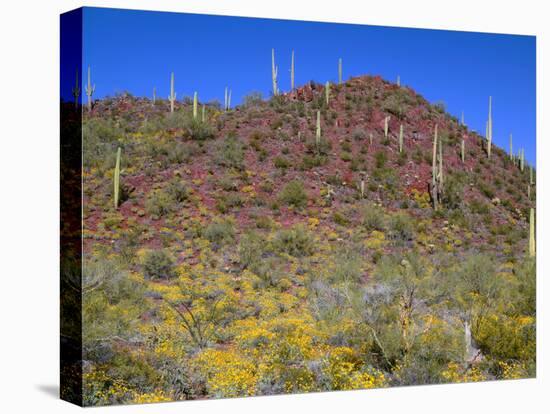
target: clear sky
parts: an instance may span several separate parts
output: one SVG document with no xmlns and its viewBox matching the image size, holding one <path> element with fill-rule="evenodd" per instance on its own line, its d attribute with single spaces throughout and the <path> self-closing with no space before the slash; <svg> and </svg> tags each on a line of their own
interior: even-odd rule
<svg viewBox="0 0 550 414">
<path fill-rule="evenodd" d="M 275 48 L 276 62 L 279 67 L 279 88 L 283 91 L 290 89 L 290 67 L 291 51 L 295 50 L 296 86 L 311 80 L 323 83 L 327 80 L 336 81 L 338 58 L 343 58 L 343 79 L 364 74 L 379 75 L 393 82 L 400 75 L 402 85 L 410 86 L 432 102 L 444 101 L 448 111 L 458 117 L 464 111 L 466 124 L 484 135 L 490 94 L 493 98 L 493 136 L 496 144 L 508 150 L 508 134 L 513 133 L 515 149 L 523 145 L 529 163 L 535 163 L 536 107 L 536 41 L 534 36 L 509 35 L 279 20 L 94 8 L 85 8 L 83 22 L 83 69 L 90 65 L 97 98 L 125 91 L 140 96 L 151 96 L 153 87 L 157 87 L 157 95 L 166 98 L 169 92 L 170 72 L 174 72 L 178 100 L 197 91 L 202 101 L 223 100 L 225 86 L 232 88 L 232 104 L 239 104 L 243 97 L 253 91 L 259 91 L 267 98 L 271 92 L 271 49 Z"/>
</svg>

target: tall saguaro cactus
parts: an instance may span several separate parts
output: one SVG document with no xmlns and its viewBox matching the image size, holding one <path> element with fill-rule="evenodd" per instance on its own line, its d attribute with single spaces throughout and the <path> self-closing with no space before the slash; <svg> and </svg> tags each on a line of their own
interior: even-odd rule
<svg viewBox="0 0 550 414">
<path fill-rule="evenodd" d="M 231 106 L 231 89 L 228 89 L 228 87 L 225 87 L 224 104 L 224 111 L 229 111 Z"/>
<path fill-rule="evenodd" d="M 277 80 L 278 68 L 275 63 L 275 51 L 272 47 L 272 81 L 273 95 L 277 97 L 279 90 L 278 92 Z"/>
<path fill-rule="evenodd" d="M 295 65 L 294 54 L 294 50 L 292 50 L 291 61 L 291 69 L 290 67 L 291 75 L 291 91 L 294 91 L 295 87 Z"/>
<path fill-rule="evenodd" d="M 156 87 L 153 87 L 153 92 L 152 103 L 153 107 L 156 103 Z"/>
<path fill-rule="evenodd" d="M 204 123 L 206 120 L 205 106 L 203 103 L 202 108 L 202 112 L 201 121 Z"/>
<path fill-rule="evenodd" d="M 389 124 L 390 116 L 386 116 L 384 120 L 384 133 L 386 140 L 388 136 Z"/>
<path fill-rule="evenodd" d="M 461 126 L 465 126 L 464 110 L 463 112 L 462 110 L 461 117 Z"/>
<path fill-rule="evenodd" d="M 535 238 L 535 212 L 533 208 L 531 208 L 530 211 L 530 221 L 529 242 L 529 255 L 530 257 L 534 257 L 536 253 Z"/>
<path fill-rule="evenodd" d="M 119 209 L 118 208 L 120 197 L 120 172 L 121 154 L 121 150 L 120 146 L 117 150 L 116 161 L 114 173 L 113 177 L 114 181 L 114 205 L 115 209 Z"/>
<path fill-rule="evenodd" d="M 85 90 L 85 92 L 87 96 L 87 103 L 88 111 L 91 111 L 92 107 L 92 96 L 95 91 L 95 84 L 92 85 L 91 80 L 91 71 L 89 66 L 88 65 L 87 80 L 87 84 Z"/>
<path fill-rule="evenodd" d="M 397 78 L 396 83 L 399 88 L 401 85 L 400 79 L 400 75 L 398 75 Z"/>
<path fill-rule="evenodd" d="M 318 151 L 320 147 L 321 135 L 321 129 L 320 116 L 320 112 L 318 109 L 317 113 L 316 124 L 316 144 Z"/>
<path fill-rule="evenodd" d="M 338 84 L 341 85 L 342 83 L 342 58 L 339 58 L 338 65 Z"/>
<path fill-rule="evenodd" d="M 463 138 L 461 142 L 461 160 L 463 164 L 465 161 L 465 139 Z"/>
<path fill-rule="evenodd" d="M 325 88 L 325 99 L 327 107 L 328 107 L 329 103 L 330 95 L 330 82 L 328 81 L 326 81 Z"/>
<path fill-rule="evenodd" d="M 438 126 L 436 123 L 434 131 L 433 149 L 432 158 L 432 171 L 431 194 L 434 209 L 437 209 L 439 205 L 441 199 L 443 187 L 443 158 L 442 147 L 441 142 L 438 137 Z M 439 155 L 438 152 L 438 140 L 439 142 Z"/>
<path fill-rule="evenodd" d="M 172 71 L 171 75 L 170 86 L 170 94 L 168 98 L 168 99 L 170 102 L 170 112 L 173 113 L 174 111 L 174 104 L 176 100 L 176 93 L 174 90 L 174 74 Z"/>
<path fill-rule="evenodd" d="M 72 89 L 72 94 L 74 98 L 75 109 L 76 108 L 78 108 L 78 101 L 80 94 L 81 90 L 80 89 L 80 82 L 78 68 L 76 70 L 76 76 L 75 85 Z"/>
<path fill-rule="evenodd" d="M 487 154 L 489 159 L 491 158 L 492 136 L 492 105 L 492 96 L 489 96 L 489 110 L 487 124 Z"/>
<path fill-rule="evenodd" d="M 399 152 L 401 153 L 403 150 L 403 124 L 400 125 L 399 140 Z"/>
<path fill-rule="evenodd" d="M 523 147 L 520 152 L 520 169 L 522 173 L 524 171 L 525 163 L 525 151 Z"/>
<path fill-rule="evenodd" d="M 193 117 L 196 121 L 198 114 L 198 96 L 197 92 L 194 92 L 193 103 Z"/>
<path fill-rule="evenodd" d="M 512 160 L 513 160 L 513 140 L 512 133 L 510 133 L 509 140 L 509 159 Z"/>
</svg>

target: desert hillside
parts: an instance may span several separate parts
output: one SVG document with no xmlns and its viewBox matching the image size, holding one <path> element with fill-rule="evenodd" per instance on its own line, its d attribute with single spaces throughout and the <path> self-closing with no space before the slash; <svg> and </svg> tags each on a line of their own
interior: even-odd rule
<svg viewBox="0 0 550 414">
<path fill-rule="evenodd" d="M 530 234 L 530 215 L 536 199 L 535 170 L 519 155 L 497 147 L 446 112 L 444 105 L 430 103 L 414 90 L 371 76 L 360 76 L 337 85 L 306 84 L 289 93 L 265 99 L 255 92 L 246 97 L 242 105 L 229 109 L 218 103 L 186 98 L 176 103 L 172 113 L 168 100 L 140 98 L 125 94 L 95 101 L 91 111 L 84 110 L 83 134 L 84 248 L 84 318 L 85 400 L 87 405 L 350 389 L 525 377 L 535 376 L 535 263 Z"/>
</svg>

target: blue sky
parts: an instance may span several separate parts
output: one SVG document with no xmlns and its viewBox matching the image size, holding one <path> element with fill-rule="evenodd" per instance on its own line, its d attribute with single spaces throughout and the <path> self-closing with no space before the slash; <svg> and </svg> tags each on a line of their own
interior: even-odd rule
<svg viewBox="0 0 550 414">
<path fill-rule="evenodd" d="M 238 104 L 244 96 L 253 91 L 261 91 L 266 98 L 271 94 L 271 49 L 275 47 L 276 59 L 279 69 L 279 88 L 284 91 L 290 88 L 290 51 L 295 50 L 297 86 L 312 80 L 320 82 L 337 79 L 337 61 L 342 57 L 344 78 L 365 74 L 379 75 L 393 82 L 400 75 L 402 85 L 410 86 L 432 102 L 444 101 L 449 112 L 459 117 L 462 110 L 469 127 L 484 134 L 490 94 L 493 98 L 493 136 L 496 144 L 507 149 L 509 133 L 514 133 L 514 148 L 525 147 L 526 159 L 535 163 L 536 105 L 536 37 L 527 36 L 416 29 L 203 15 L 94 8 L 85 8 L 83 22 L 83 69 L 90 65 L 97 98 L 125 91 L 141 96 L 151 96 L 153 87 L 157 87 L 157 95 L 165 98 L 168 94 L 170 72 L 174 71 L 178 99 L 197 91 L 201 100 L 223 99 L 225 85 L 232 89 L 232 104 Z"/>
</svg>

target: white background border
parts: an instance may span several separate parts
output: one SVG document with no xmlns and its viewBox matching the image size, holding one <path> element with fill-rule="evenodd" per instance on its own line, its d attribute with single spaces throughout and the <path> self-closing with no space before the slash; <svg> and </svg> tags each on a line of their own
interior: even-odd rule
<svg viewBox="0 0 550 414">
<path fill-rule="evenodd" d="M 29 412 L 56 413 L 76 412 L 78 408 L 57 399 L 58 370 L 58 307 L 59 129 L 58 125 L 59 13 L 82 6 L 81 2 L 68 0 L 42 1 L 9 0 L 2 3 L 0 15 L 0 144 L 0 382 L 0 411 L 7 413 Z M 550 76 L 550 69 L 547 64 L 549 27 L 544 1 L 479 1 L 432 1 L 422 0 L 364 1 L 276 0 L 269 2 L 257 0 L 190 0 L 186 1 L 144 0 L 89 1 L 83 5 L 324 21 L 537 35 L 537 114 L 538 248 L 538 379 L 472 384 L 428 386 L 361 391 L 209 401 L 203 401 L 120 407 L 111 409 L 121 413 L 234 413 L 308 412 L 323 413 L 353 412 L 460 413 L 507 413 L 542 412 L 550 406 L 550 388 L 548 360 L 548 324 L 544 322 L 548 311 L 548 284 L 544 282 L 549 265 L 549 256 L 545 256 L 549 225 L 544 213 L 548 205 L 548 172 L 542 160 L 548 155 L 548 123 L 541 115 L 546 112 L 549 93 L 544 74 Z M 108 412 L 104 407 L 93 412 Z"/>
</svg>

